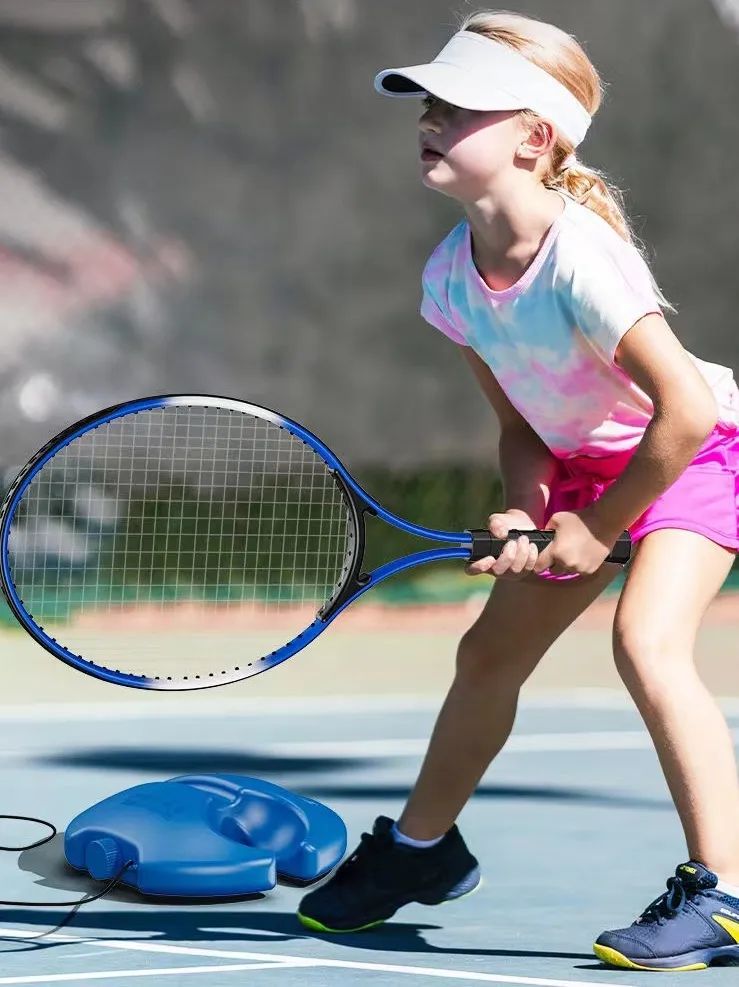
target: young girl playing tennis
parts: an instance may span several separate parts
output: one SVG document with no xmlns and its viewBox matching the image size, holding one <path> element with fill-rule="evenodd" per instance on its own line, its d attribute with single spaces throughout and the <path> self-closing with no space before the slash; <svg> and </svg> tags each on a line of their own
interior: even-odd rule
<svg viewBox="0 0 739 987">
<path fill-rule="evenodd" d="M 602 99 L 600 78 L 578 42 L 552 25 L 505 11 L 471 15 L 432 63 L 379 72 L 374 84 L 382 94 L 425 98 L 419 123 L 423 184 L 457 200 L 467 215 L 435 249 L 424 269 L 421 314 L 459 347 L 500 421 L 500 459 L 507 509 L 489 518 L 492 535 L 505 538 L 510 528 L 550 528 L 556 536 L 541 554 L 524 536 L 509 542 L 501 555 L 468 565 L 468 572 L 497 576 L 482 614 L 460 639 L 454 680 L 438 718 L 418 780 L 397 824 L 383 815 L 330 880 L 304 897 L 298 913 L 305 926 L 322 931 L 356 930 L 380 923 L 409 901 L 433 904 L 469 893 L 480 883 L 479 867 L 453 823 L 512 729 L 520 688 L 550 646 L 608 585 L 621 567 L 604 561 L 621 531 L 629 529 L 634 547 L 614 620 L 613 647 L 616 665 L 650 732 L 684 830 L 690 862 L 679 865 L 661 894 L 630 927 L 600 934 L 594 952 L 607 963 L 642 969 L 698 969 L 719 958 L 739 957 L 739 786 L 732 742 L 724 718 L 694 668 L 693 646 L 701 617 L 727 577 L 739 545 L 739 394 L 731 369 L 699 360 L 680 345 L 661 312 L 670 309 L 638 249 L 619 204 L 620 193 L 574 156 Z"/>
</svg>

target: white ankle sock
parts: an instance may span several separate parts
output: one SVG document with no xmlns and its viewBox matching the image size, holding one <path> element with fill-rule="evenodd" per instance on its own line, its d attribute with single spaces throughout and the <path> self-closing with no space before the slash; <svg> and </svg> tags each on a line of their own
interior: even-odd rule
<svg viewBox="0 0 739 987">
<path fill-rule="evenodd" d="M 739 900 L 739 886 L 730 884 L 719 879 L 715 890 L 719 891 Z"/>
<path fill-rule="evenodd" d="M 395 841 L 399 843 L 409 845 L 418 848 L 427 848 L 435 845 L 443 839 L 443 835 L 437 838 L 429 840 L 416 840 L 405 835 L 397 827 L 397 823 L 393 823 L 391 831 Z"/>
</svg>

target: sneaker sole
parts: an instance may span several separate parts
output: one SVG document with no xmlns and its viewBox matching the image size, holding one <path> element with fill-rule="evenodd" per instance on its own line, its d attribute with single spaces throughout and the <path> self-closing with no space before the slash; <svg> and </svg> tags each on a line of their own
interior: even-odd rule
<svg viewBox="0 0 739 987">
<path fill-rule="evenodd" d="M 660 972 L 674 972 L 691 971 L 707 969 L 715 960 L 730 960 L 739 963 L 739 944 L 692 952 L 679 956 L 657 958 L 652 961 L 642 959 L 638 963 L 611 947 L 594 943 L 593 949 L 596 956 L 603 962 L 609 965 L 629 969 Z"/>
<path fill-rule="evenodd" d="M 298 911 L 297 916 L 301 924 L 312 931 L 337 934 L 364 931 L 380 925 L 389 920 L 390 916 L 386 919 L 382 919 L 363 925 L 356 927 L 340 929 L 328 927 L 316 920 L 304 915 Z M 437 903 L 418 903 L 433 907 L 459 901 L 475 893 L 483 884 L 482 877 L 476 886 L 465 893 L 453 898 L 443 900 Z"/>
</svg>

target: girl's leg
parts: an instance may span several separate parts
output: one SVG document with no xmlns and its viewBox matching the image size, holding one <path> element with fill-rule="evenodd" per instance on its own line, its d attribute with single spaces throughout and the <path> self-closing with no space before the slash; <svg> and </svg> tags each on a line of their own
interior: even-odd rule
<svg viewBox="0 0 739 987">
<path fill-rule="evenodd" d="M 698 627 L 708 605 L 721 588 L 733 563 L 734 553 L 699 534 L 679 529 L 661 529 L 648 534 L 637 544 L 614 619 L 613 644 L 615 663 L 649 730 L 684 829 L 690 858 L 704 864 L 728 883 L 739 884 L 739 785 L 732 739 L 722 713 L 696 672 L 693 650 Z"/>
<path fill-rule="evenodd" d="M 561 582 L 549 581 L 531 574 L 518 581 L 498 579 L 479 618 L 465 633 L 458 648 L 455 677 L 436 722 L 420 774 L 397 825 L 402 833 L 416 840 L 431 840 L 449 830 L 491 761 L 505 743 L 513 725 L 520 688 L 556 639 L 598 596 L 622 568 L 619 564 L 606 563 L 592 576 Z"/>
</svg>

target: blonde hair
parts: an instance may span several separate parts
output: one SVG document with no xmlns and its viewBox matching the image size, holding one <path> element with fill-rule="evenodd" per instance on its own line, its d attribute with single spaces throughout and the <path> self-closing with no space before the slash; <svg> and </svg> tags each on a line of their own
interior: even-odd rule
<svg viewBox="0 0 739 987">
<path fill-rule="evenodd" d="M 507 45 L 553 76 L 573 94 L 592 116 L 596 115 L 602 101 L 604 86 L 596 69 L 577 40 L 556 26 L 532 17 L 505 10 L 480 10 L 463 18 L 458 29 L 475 32 Z M 560 135 L 552 151 L 548 167 L 542 179 L 545 187 L 558 189 L 601 217 L 625 240 L 635 247 L 649 266 L 644 244 L 636 235 L 627 217 L 623 192 L 601 171 L 578 160 L 574 166 L 563 168 L 564 161 L 576 150 L 564 136 Z M 678 311 L 665 297 L 652 275 L 655 292 L 662 307 L 673 312 Z M 534 126 L 540 118 L 535 111 L 524 109 L 519 112 L 523 123 Z"/>
</svg>

